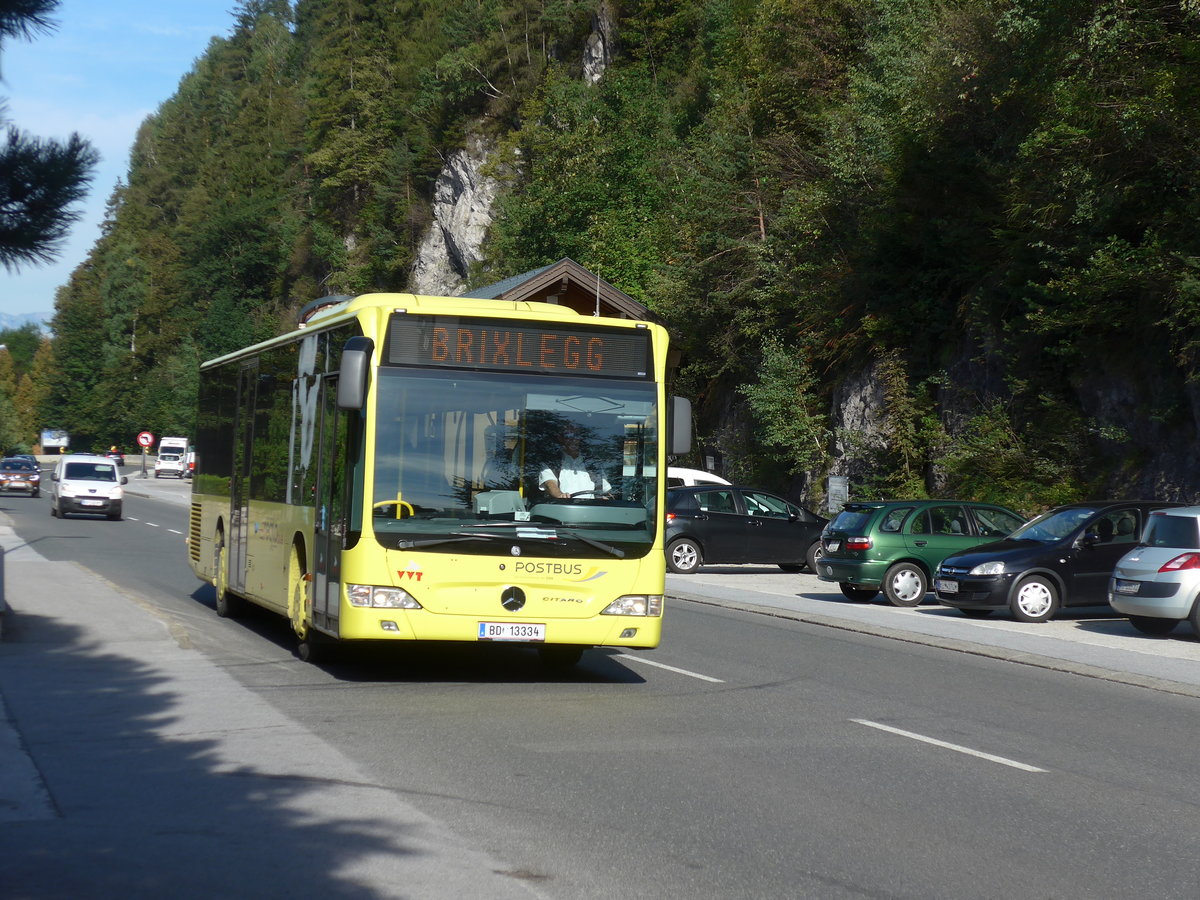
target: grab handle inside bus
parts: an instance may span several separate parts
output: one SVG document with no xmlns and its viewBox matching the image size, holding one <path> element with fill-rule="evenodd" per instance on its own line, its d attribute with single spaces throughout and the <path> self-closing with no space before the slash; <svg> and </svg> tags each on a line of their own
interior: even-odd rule
<svg viewBox="0 0 1200 900">
<path fill-rule="evenodd" d="M 675 396 L 670 399 L 670 415 L 668 419 L 669 432 L 668 437 L 668 454 L 673 455 L 683 455 L 691 452 L 692 440 L 692 421 L 691 404 L 689 400 L 685 398 Z"/>
<path fill-rule="evenodd" d="M 337 392 L 337 406 L 344 410 L 362 410 L 365 403 L 371 356 L 373 352 L 373 340 L 362 336 L 354 336 L 347 341 L 342 353 Z"/>
</svg>

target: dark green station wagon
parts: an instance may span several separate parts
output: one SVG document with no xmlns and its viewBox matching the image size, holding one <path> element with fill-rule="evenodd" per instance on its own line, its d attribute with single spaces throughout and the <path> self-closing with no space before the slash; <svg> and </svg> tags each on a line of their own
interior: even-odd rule
<svg viewBox="0 0 1200 900">
<path fill-rule="evenodd" d="M 866 602 L 882 590 L 891 604 L 901 607 L 919 606 L 930 587 L 931 574 L 945 557 L 1006 536 L 1026 521 L 1010 509 L 990 504 L 943 500 L 914 501 L 867 501 L 847 503 L 822 533 L 816 572 L 822 581 L 837 583 L 846 598 Z"/>
</svg>

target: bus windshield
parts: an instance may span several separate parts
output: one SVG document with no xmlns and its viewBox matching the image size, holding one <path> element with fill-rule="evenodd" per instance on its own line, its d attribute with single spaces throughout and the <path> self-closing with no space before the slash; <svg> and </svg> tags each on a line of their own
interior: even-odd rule
<svg viewBox="0 0 1200 900">
<path fill-rule="evenodd" d="M 640 555 L 654 541 L 656 528 L 657 392 L 654 382 L 499 373 L 439 372 L 383 367 L 378 370 L 373 480 L 371 486 L 373 531 L 383 546 L 460 553 L 511 553 L 510 547 L 530 544 L 528 552 L 539 555 Z"/>
</svg>

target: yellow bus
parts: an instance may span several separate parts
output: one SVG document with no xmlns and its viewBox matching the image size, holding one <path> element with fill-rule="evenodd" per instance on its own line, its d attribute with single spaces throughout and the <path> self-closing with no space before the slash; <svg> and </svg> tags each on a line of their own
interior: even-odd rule
<svg viewBox="0 0 1200 900">
<path fill-rule="evenodd" d="M 195 574 L 215 586 L 217 614 L 235 617 L 249 601 L 289 618 L 302 659 L 314 661 L 337 643 L 368 641 L 510 642 L 537 648 L 547 665 L 573 665 L 589 647 L 652 648 L 660 642 L 664 595 L 663 509 L 667 456 L 689 450 L 691 419 L 688 401 L 665 395 L 668 335 L 654 322 L 584 316 L 553 304 L 380 293 L 309 303 L 296 331 L 205 363 L 201 367 L 188 550 Z"/>
</svg>

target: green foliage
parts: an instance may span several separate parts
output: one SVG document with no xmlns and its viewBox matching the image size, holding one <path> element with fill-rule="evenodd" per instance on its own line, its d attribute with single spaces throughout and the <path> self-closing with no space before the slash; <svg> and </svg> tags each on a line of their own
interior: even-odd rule
<svg viewBox="0 0 1200 900">
<path fill-rule="evenodd" d="M 185 428 L 194 404 L 194 363 L 275 333 L 299 305 L 319 294 L 403 288 L 430 217 L 432 187 L 445 158 L 480 131 L 503 148 L 492 168 L 505 185 L 476 277 L 493 280 L 571 256 L 648 306 L 667 323 L 682 360 L 673 389 L 695 397 L 700 437 L 740 473 L 813 486 L 825 473 L 834 430 L 857 495 L 952 493 L 1034 508 L 1138 482 L 1139 468 L 1174 465 L 1162 446 L 1195 443 L 1200 301 L 1200 102 L 1200 20 L 1195 4 L 1120 0 L 626 0 L 603 7 L 595 0 L 395 0 L 242 0 L 230 36 L 218 38 L 138 134 L 127 182 L 114 191 L 101 240 L 59 295 L 53 351 L 26 394 L 43 424 L 105 443 L 128 444 L 130 427 Z M 595 85 L 582 79 L 583 44 L 601 11 L 616 19 L 611 65 Z M 871 372 L 862 432 L 848 433 L 833 398 Z M 1160 483 L 1186 488 L 1178 467 Z"/>
<path fill-rule="evenodd" d="M 939 463 L 946 476 L 951 496 L 1001 504 L 1030 516 L 1052 507 L 1076 500 L 1084 494 L 1087 484 L 1078 477 L 1083 461 L 1079 459 L 1072 429 L 1059 427 L 1049 435 L 1033 427 L 1028 430 L 1015 427 L 1011 410 L 997 400 L 971 416 L 951 440 Z M 1063 421 L 1056 416 L 1047 415 L 1042 418 L 1048 424 Z"/>
<path fill-rule="evenodd" d="M 757 383 L 743 386 L 740 391 L 747 397 L 760 430 L 762 443 L 790 475 L 823 470 L 827 460 L 830 435 L 819 401 L 819 383 L 802 349 L 785 346 L 777 337 L 773 336 L 764 340 L 762 347 L 762 359 Z"/>
</svg>

